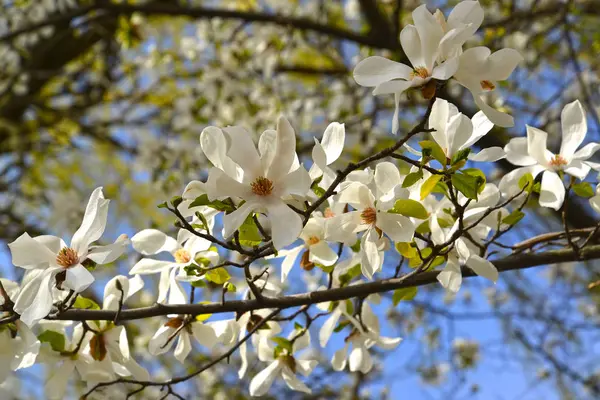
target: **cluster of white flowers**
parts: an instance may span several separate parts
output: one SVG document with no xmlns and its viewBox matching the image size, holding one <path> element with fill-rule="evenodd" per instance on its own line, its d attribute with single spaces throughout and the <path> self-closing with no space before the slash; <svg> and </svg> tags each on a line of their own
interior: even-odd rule
<svg viewBox="0 0 600 400">
<path fill-rule="evenodd" d="M 200 147 L 212 165 L 206 182 L 190 181 L 181 197 L 172 201 L 170 210 L 180 218 L 176 239 L 156 229 L 144 229 L 131 238 L 132 246 L 142 257 L 129 272 L 135 277 L 116 276 L 106 284 L 102 309 L 120 312 L 124 304 L 145 285 L 140 275 L 160 274 L 156 303 L 174 305 L 193 303 L 193 292 L 210 284 L 222 285 L 224 293 L 237 291 L 227 267 L 240 267 L 239 260 L 280 259 L 281 282 L 273 283 L 273 275 L 252 277 L 245 271 L 248 291 L 240 291 L 242 300 L 267 296 L 280 296 L 283 284 L 289 281 L 296 263 L 305 271 L 320 270 L 328 274 L 329 288 L 339 288 L 385 276 L 384 260 L 394 248 L 417 273 L 439 267 L 438 282 L 452 293 L 461 288 L 463 266 L 494 282 L 498 279 L 498 270 L 486 257 L 491 237 L 509 229 L 523 217 L 522 206 L 536 192 L 541 206 L 561 209 L 567 191 L 579 184 L 579 193 L 587 193 L 584 180 L 591 169 L 600 169 L 600 165 L 587 161 L 600 147 L 594 142 L 577 151 L 587 132 L 584 110 L 578 101 L 568 104 L 562 112 L 563 143 L 557 155 L 546 150 L 546 132 L 527 126 L 527 138 L 513 138 L 505 148 L 488 148 L 473 154 L 472 147 L 495 126 L 512 126 L 513 118 L 489 107 L 483 100 L 484 92 L 494 90 L 497 81 L 506 80 L 522 58 L 514 49 L 503 49 L 492 54 L 485 46 L 463 50 L 463 45 L 475 34 L 484 17 L 478 1 L 462 1 L 446 18 L 439 10 L 433 15 L 422 5 L 413 12 L 414 25 L 406 25 L 399 38 L 412 67 L 375 56 L 358 63 L 353 75 L 360 85 L 375 87 L 374 94 L 395 93 L 396 99 L 409 88 L 419 88 L 431 103 L 428 118 L 417 133 L 430 132 L 432 140 L 420 141 L 420 151 L 406 145 L 409 135 L 391 150 L 406 149 L 411 157 L 391 151 L 336 173 L 331 165 L 342 156 L 345 140 L 345 124 L 332 122 L 312 149 L 311 167 L 307 170 L 296 152 L 296 132 L 285 116 L 278 119 L 276 129 L 265 130 L 255 144 L 254 135 L 242 126 L 208 127 L 200 134 Z M 69 246 L 59 237 L 45 235 L 32 238 L 26 232 L 9 245 L 14 265 L 27 270 L 20 285 L 3 279 L 2 308 L 11 322 L 0 325 L 0 356 L 6 358 L 0 369 L 0 382 L 13 370 L 29 367 L 38 360 L 52 367 L 45 389 L 50 398 L 62 398 L 74 369 L 90 387 L 122 376 L 147 381 L 150 374 L 132 357 L 125 327 L 114 321 L 59 322 L 56 317 L 70 308 L 101 308 L 80 294 L 94 283 L 93 268 L 113 262 L 124 253 L 130 241 L 124 234 L 110 245 L 95 245 L 105 230 L 109 204 L 99 187 L 92 193 L 80 228 L 74 234 Z M 310 375 L 318 361 L 303 349 L 310 346 L 310 329 L 297 324 L 284 338 L 284 327 L 274 320 L 258 330 L 271 311 L 263 309 L 239 314 L 235 319 L 210 320 L 212 315 L 170 314 L 146 343 L 151 356 L 168 352 L 174 347 L 174 357 L 183 364 L 193 348 L 193 340 L 210 351 L 217 346 L 238 346 L 242 364 L 238 375 L 243 378 L 249 366 L 249 343 L 267 367 L 252 378 L 249 392 L 254 396 L 264 395 L 279 376 L 293 390 L 310 393 L 310 388 L 297 377 Z M 371 305 L 380 303 L 378 295 L 370 295 L 356 304 L 348 300 L 317 304 L 327 318 L 319 330 L 319 343 L 324 348 L 334 332 L 346 331 L 345 344 L 332 355 L 332 369 L 369 372 L 374 364 L 369 348 L 394 349 L 402 339 L 382 336 L 381 324 Z M 468 89 L 481 110 L 470 119 L 447 101 L 436 97 L 436 88 L 452 78 Z M 498 187 L 486 182 L 485 173 L 467 163 L 496 161 L 504 158 L 521 167 L 503 177 Z M 407 292 L 394 292 L 394 302 L 410 297 Z M 600 212 L 600 192 L 589 201 Z M 400 157 L 410 170 L 402 169 L 390 159 Z M 167 252 L 171 259 L 145 258 Z M 394 116 L 394 134 L 398 129 L 398 107 Z M 564 173 L 573 177 L 565 188 Z M 469 358 L 476 362 L 476 351 L 471 349 Z M 456 348 L 465 354 L 464 344 Z M 379 161 L 372 169 L 369 161 Z"/>
</svg>

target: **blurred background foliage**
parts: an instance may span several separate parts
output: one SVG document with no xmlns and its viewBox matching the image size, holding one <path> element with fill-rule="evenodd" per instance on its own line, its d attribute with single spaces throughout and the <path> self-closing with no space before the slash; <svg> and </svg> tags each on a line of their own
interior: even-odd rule
<svg viewBox="0 0 600 400">
<path fill-rule="evenodd" d="M 67 234 L 76 228 L 91 189 L 102 184 L 107 198 L 113 198 L 111 216 L 115 237 L 125 227 L 132 232 L 149 227 L 172 231 L 172 218 L 155 205 L 180 193 L 188 181 L 207 177 L 207 161 L 198 147 L 198 134 L 207 126 L 244 125 L 257 135 L 274 124 L 279 113 L 286 114 L 297 131 L 300 157 L 309 160 L 315 134 L 319 138 L 329 121 L 340 121 L 346 125 L 346 151 L 338 165 L 355 160 L 389 145 L 393 96 L 374 97 L 353 81 L 352 68 L 359 60 L 374 54 L 405 60 L 397 35 L 421 0 L 156 0 L 152 1 L 64 0 L 0 0 L 0 239 L 4 245 L 23 232 Z M 316 397 L 401 398 L 404 392 L 412 398 L 562 398 L 567 399 L 600 398 L 599 301 L 587 284 L 600 279 L 598 263 L 590 262 L 503 274 L 496 288 L 472 279 L 457 298 L 448 298 L 439 287 L 426 288 L 416 299 L 386 312 L 393 328 L 409 342 L 387 357 L 395 360 L 367 376 L 346 374 L 343 380 L 326 367 L 310 378 Z M 511 137 L 525 135 L 525 122 L 549 131 L 551 147 L 560 144 L 560 111 L 565 103 L 579 97 L 589 114 L 588 141 L 600 141 L 600 58 L 600 2 L 596 0 L 481 0 L 486 16 L 476 41 L 466 46 L 516 47 L 526 59 L 490 100 L 516 117 L 514 129 L 496 129 L 477 143 L 482 147 L 504 145 Z M 243 399 L 247 384 L 236 381 L 234 366 L 221 365 L 219 379 L 204 377 L 198 392 Z M 513 243 L 543 232 L 560 230 L 560 215 L 532 207 L 523 227 L 511 236 Z M 417 90 L 402 98 L 401 127 L 409 127 L 424 109 L 425 102 Z M 455 103 L 469 117 L 476 112 L 469 95 L 451 81 L 437 95 Z M 571 202 L 567 220 L 573 228 L 591 227 L 599 221 L 586 204 Z M 486 172 L 492 182 L 512 167 L 500 161 Z M 457 1 L 430 1 L 430 11 L 438 7 L 447 12 Z M 299 396 L 280 390 L 273 397 Z M 12 269 L 7 258 L 2 271 Z M 125 274 L 129 264 L 120 267 Z"/>
</svg>

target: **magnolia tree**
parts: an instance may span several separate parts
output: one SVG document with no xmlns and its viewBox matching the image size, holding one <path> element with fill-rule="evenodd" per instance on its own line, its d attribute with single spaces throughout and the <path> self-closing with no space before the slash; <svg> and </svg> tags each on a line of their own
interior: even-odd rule
<svg viewBox="0 0 600 400">
<path fill-rule="evenodd" d="M 459 292 L 464 278 L 474 277 L 496 283 L 501 272 L 565 261 L 581 261 L 600 257 L 600 246 L 595 243 L 600 226 L 569 230 L 567 206 L 574 197 L 586 198 L 593 209 L 600 213 L 600 192 L 587 179 L 600 165 L 589 160 L 600 146 L 586 141 L 586 111 L 579 100 L 568 103 L 561 112 L 562 142 L 557 155 L 547 149 L 547 132 L 533 126 L 516 127 L 525 135 L 511 139 L 506 146 L 474 151 L 477 142 L 498 127 L 513 127 L 513 117 L 487 103 L 488 94 L 509 77 L 523 59 L 519 51 L 507 47 L 494 52 L 483 46 L 466 48 L 484 20 L 484 11 L 478 1 L 462 1 L 447 15 L 420 5 L 412 11 L 412 21 L 398 34 L 407 63 L 399 63 L 380 56 L 365 57 L 353 69 L 355 84 L 373 88 L 373 96 L 393 96 L 396 107 L 390 124 L 394 139 L 390 146 L 337 169 L 333 165 L 345 153 L 345 121 L 332 122 L 314 141 L 309 158 L 297 154 L 298 133 L 283 114 L 257 137 L 242 125 L 205 128 L 199 136 L 199 147 L 212 165 L 205 179 L 189 181 L 182 194 L 157 206 L 171 212 L 177 237 L 168 236 L 169 226 L 155 226 L 101 245 L 109 214 L 109 202 L 100 186 L 91 193 L 81 224 L 68 243 L 56 236 L 23 233 L 8 245 L 14 267 L 25 271 L 21 281 L 0 280 L 0 328 L 1 382 L 15 372 L 40 365 L 47 369 L 42 390 L 49 399 L 63 398 L 70 384 L 80 389 L 81 398 L 130 397 L 150 398 L 183 397 L 179 392 L 196 379 L 219 369 L 233 357 L 240 357 L 237 376 L 245 382 L 244 390 L 251 396 L 268 395 L 278 384 L 308 395 L 312 392 L 306 378 L 320 370 L 348 371 L 368 375 L 380 357 L 390 352 L 402 355 L 402 338 L 384 336 L 381 308 L 382 297 L 390 297 L 393 305 L 414 300 L 423 285 L 440 285 L 451 294 Z M 533 203 L 561 212 L 564 229 L 514 243 L 505 241 L 526 215 L 526 206 Z M 440 95 L 450 80 L 466 87 L 479 111 L 471 118 Z M 402 96 L 420 96 L 427 105 L 410 130 L 400 129 Z M 118 274 L 107 281 L 96 280 L 97 270 L 125 255 L 136 259 L 127 276 Z M 486 179 L 487 164 L 503 159 L 518 167 L 494 183 Z M 152 358 L 173 357 L 185 367 L 180 374 L 153 371 Z M 151 283 L 152 306 L 132 307 L 131 298 Z M 477 358 L 477 346 L 464 341 L 455 343 L 465 364 Z M 190 364 L 189 357 L 200 348 L 213 356 Z M 81 294 L 89 288 L 103 289 L 103 300 Z M 150 329 L 147 341 L 136 340 L 137 333 Z"/>
</svg>

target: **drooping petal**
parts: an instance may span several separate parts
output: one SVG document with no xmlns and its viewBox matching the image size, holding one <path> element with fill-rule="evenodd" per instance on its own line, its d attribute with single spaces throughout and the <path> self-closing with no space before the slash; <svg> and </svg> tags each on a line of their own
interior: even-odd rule
<svg viewBox="0 0 600 400">
<path fill-rule="evenodd" d="M 381 268 L 382 260 L 378 246 L 379 240 L 379 234 L 372 228 L 366 231 L 361 240 L 361 251 L 362 255 L 361 270 L 364 276 L 371 280 L 374 274 Z"/>
<path fill-rule="evenodd" d="M 76 265 L 66 269 L 66 278 L 63 285 L 73 290 L 77 293 L 79 293 L 86 289 L 93 283 L 95 279 L 93 275 L 81 264 Z"/>
<path fill-rule="evenodd" d="M 249 390 L 251 396 L 261 396 L 267 393 L 273 383 L 275 379 L 279 374 L 282 368 L 281 364 L 277 359 L 268 366 L 260 372 L 252 379 L 250 383 Z"/>
<path fill-rule="evenodd" d="M 560 151 L 560 155 L 564 157 L 568 161 L 570 161 L 578 148 L 584 140 L 587 132 L 587 123 L 585 113 L 579 99 L 566 105 L 561 112 L 562 140 Z"/>
<path fill-rule="evenodd" d="M 190 336 L 186 332 L 182 332 L 179 336 L 178 342 L 176 347 L 174 351 L 174 356 L 179 362 L 184 363 L 187 357 L 192 350 L 192 346 L 190 340 Z"/>
<path fill-rule="evenodd" d="M 466 264 L 469 268 L 473 270 L 476 274 L 490 280 L 495 283 L 498 279 L 498 271 L 493 263 L 483 258 L 476 255 L 471 255 Z"/>
<path fill-rule="evenodd" d="M 531 173 L 534 179 L 542 172 L 545 170 L 544 167 L 537 165 L 530 166 L 522 167 L 514 170 L 503 176 L 498 186 L 501 193 L 504 197 L 511 197 L 515 195 L 521 191 L 518 184 L 520 178 L 527 174 L 527 173 Z"/>
<path fill-rule="evenodd" d="M 599 150 L 600 150 L 600 144 L 596 143 L 589 143 L 584 146 L 584 147 L 574 153 L 573 159 L 578 160 L 587 160 Z"/>
<path fill-rule="evenodd" d="M 130 242 L 126 235 L 120 235 L 114 243 L 104 246 L 94 246 L 91 251 L 87 254 L 87 258 L 91 259 L 93 261 L 97 264 L 107 264 L 112 262 L 119 258 L 125 251 Z"/>
<path fill-rule="evenodd" d="M 193 336 L 198 342 L 200 344 L 208 349 L 212 349 L 217 343 L 218 339 L 213 328 L 209 325 L 204 324 L 197 322 L 191 324 Z"/>
<path fill-rule="evenodd" d="M 322 348 L 326 346 L 339 320 L 341 313 L 337 309 L 332 312 L 328 318 L 323 324 L 319 332 L 319 342 Z"/>
<path fill-rule="evenodd" d="M 564 172 L 577 178 L 581 180 L 584 180 L 588 174 L 591 168 L 591 166 L 586 162 L 574 159 L 570 162 L 568 166 L 564 170 Z"/>
<path fill-rule="evenodd" d="M 233 212 L 223 216 L 223 236 L 227 238 L 233 234 L 242 224 L 251 212 L 255 210 L 260 205 L 253 201 L 247 201 L 241 206 Z"/>
<path fill-rule="evenodd" d="M 398 63 L 379 56 L 373 56 L 365 59 L 358 63 L 354 69 L 353 75 L 355 80 L 359 85 L 369 87 L 374 87 L 387 82 L 397 79 L 409 80 L 412 68 L 401 63 Z"/>
<path fill-rule="evenodd" d="M 273 244 L 276 249 L 279 250 L 293 243 L 299 236 L 302 229 L 302 220 L 300 216 L 283 202 L 281 201 L 275 201 L 267 205 L 268 218 L 271 224 L 272 236 Z"/>
<path fill-rule="evenodd" d="M 74 360 L 66 359 L 60 366 L 49 369 L 48 376 L 45 385 L 45 394 L 50 399 L 60 399 L 64 398 L 69 380 L 74 371 L 75 365 Z"/>
<path fill-rule="evenodd" d="M 167 261 L 163 261 L 147 258 L 143 258 L 136 263 L 129 273 L 133 275 L 134 274 L 152 274 L 161 272 L 175 266 L 176 264 L 172 262 Z"/>
<path fill-rule="evenodd" d="M 171 253 L 175 251 L 179 247 L 177 241 L 159 230 L 153 229 L 145 229 L 135 234 L 131 239 L 132 245 L 135 250 L 144 255 L 153 255 L 165 251 Z"/>
<path fill-rule="evenodd" d="M 355 345 L 351 351 L 349 357 L 349 367 L 350 371 L 354 372 L 359 371 L 363 373 L 368 373 L 372 367 L 372 359 L 367 349 L 362 345 L 357 346 Z"/>
<path fill-rule="evenodd" d="M 284 250 L 278 254 L 281 256 L 285 256 L 285 257 L 281 264 L 281 281 L 283 282 L 286 280 L 289 273 L 294 265 L 297 258 L 300 253 L 304 248 L 304 246 L 298 246 L 294 248 L 289 250 Z"/>
<path fill-rule="evenodd" d="M 395 103 L 397 106 L 400 100 L 399 96 L 408 89 L 413 86 L 412 81 L 398 80 L 380 84 L 374 88 L 372 95 L 396 94 Z M 396 107 L 396 114 L 398 110 L 398 107 Z M 395 115 L 398 116 L 398 114 Z"/>
<path fill-rule="evenodd" d="M 490 106 L 484 101 L 481 95 L 477 93 L 473 93 L 474 100 L 475 104 L 479 107 L 482 112 L 484 112 L 491 122 L 500 127 L 507 128 L 514 126 L 514 118 L 508 114 L 501 112 Z"/>
<path fill-rule="evenodd" d="M 42 263 L 54 263 L 56 259 L 56 254 L 52 253 L 50 249 L 32 238 L 26 233 L 24 233 L 14 241 L 8 244 L 12 257 L 12 263 L 17 266 L 28 269 L 39 267 L 43 267 Z"/>
<path fill-rule="evenodd" d="M 10 367 L 14 370 L 17 370 L 31 367 L 35 362 L 40 349 L 41 343 L 29 327 L 20 321 L 15 322 L 21 342 L 19 349 Z"/>
<path fill-rule="evenodd" d="M 102 186 L 94 190 L 91 195 L 86 208 L 82 223 L 78 230 L 74 233 L 71 243 L 71 247 L 80 255 L 87 253 L 89 245 L 100 238 L 105 229 L 107 220 L 109 201 L 104 198 L 102 191 Z"/>
<path fill-rule="evenodd" d="M 448 261 L 444 270 L 439 273 L 436 278 L 440 283 L 443 287 L 450 291 L 455 293 L 459 291 L 462 281 L 462 275 L 461 270 L 459 265 L 453 261 L 449 260 Z"/>
<path fill-rule="evenodd" d="M 540 194 L 539 199 L 540 206 L 552 208 L 556 210 L 560 209 L 563 203 L 565 194 L 565 188 L 561 179 L 558 174 L 552 171 L 545 171 L 542 177 Z"/>
<path fill-rule="evenodd" d="M 472 126 L 473 127 L 471 137 L 462 145 L 461 149 L 469 147 L 476 143 L 479 139 L 485 135 L 490 132 L 494 125 L 485 114 L 481 110 L 475 114 L 471 120 Z"/>
<path fill-rule="evenodd" d="M 52 286 L 54 283 L 54 274 L 50 272 L 45 272 L 26 284 L 21 290 L 15 301 L 13 310 L 20 314 L 20 320 L 29 327 L 31 327 L 44 317 L 46 317 L 52 308 L 53 301 L 52 294 Z"/>
<path fill-rule="evenodd" d="M 347 361 L 348 344 L 347 343 L 344 347 L 336 351 L 333 356 L 331 361 L 332 367 L 335 371 L 342 371 L 346 367 Z"/>
<path fill-rule="evenodd" d="M 159 328 L 151 339 L 148 343 L 148 350 L 149 354 L 156 356 L 157 355 L 163 354 L 170 350 L 174 343 L 177 338 L 172 338 L 172 336 L 176 331 L 178 329 L 165 325 L 164 325 Z M 167 344 L 167 342 L 170 338 L 170 340 Z"/>
<path fill-rule="evenodd" d="M 291 371 L 289 367 L 283 366 L 281 371 L 282 375 L 284 381 L 290 389 L 310 394 L 312 390 L 308 386 L 298 379 L 296 375 Z"/>
</svg>

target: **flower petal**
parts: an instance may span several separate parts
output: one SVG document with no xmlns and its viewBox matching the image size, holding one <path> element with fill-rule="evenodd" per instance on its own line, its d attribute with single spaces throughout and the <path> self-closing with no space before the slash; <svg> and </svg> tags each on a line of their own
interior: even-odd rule
<svg viewBox="0 0 600 400">
<path fill-rule="evenodd" d="M 114 261 L 120 257 L 125 251 L 130 242 L 126 235 L 120 235 L 114 243 L 104 246 L 94 246 L 90 252 L 88 253 L 87 258 L 91 259 L 96 263 L 101 265 L 110 263 Z"/>
<path fill-rule="evenodd" d="M 327 126 L 324 132 L 321 144 L 327 156 L 327 165 L 331 164 L 339 158 L 342 153 L 344 147 L 345 137 L 345 126 L 343 123 L 333 122 Z"/>
<path fill-rule="evenodd" d="M 79 293 L 86 289 L 93 283 L 95 279 L 93 275 L 81 264 L 76 265 L 66 269 L 66 278 L 64 282 L 65 286 L 73 290 L 77 293 Z"/>
<path fill-rule="evenodd" d="M 434 67 L 432 73 L 432 77 L 435 79 L 444 81 L 449 79 L 455 74 L 458 69 L 459 65 L 459 57 L 453 57 Z"/>
<path fill-rule="evenodd" d="M 348 344 L 347 343 L 344 347 L 335 352 L 333 356 L 331 361 L 332 367 L 335 371 L 343 371 L 347 363 Z"/>
<path fill-rule="evenodd" d="M 400 34 L 400 41 L 403 49 L 406 55 L 414 69 L 418 67 L 426 67 L 425 60 L 424 61 L 423 54 L 421 44 L 421 39 L 418 32 L 417 28 L 413 25 L 406 25 L 402 30 Z"/>
<path fill-rule="evenodd" d="M 577 149 L 584 140 L 587 132 L 587 123 L 585 113 L 579 100 L 566 104 L 561 113 L 562 137 L 562 142 L 560 150 L 560 154 L 567 160 L 571 160 Z"/>
<path fill-rule="evenodd" d="M 319 332 L 319 342 L 321 347 L 325 347 L 327 344 L 339 320 L 341 313 L 337 309 L 332 312 L 328 318 L 323 324 Z"/>
<path fill-rule="evenodd" d="M 250 383 L 249 390 L 251 396 L 261 396 L 267 393 L 273 383 L 275 379 L 279 374 L 282 368 L 281 364 L 277 359 L 268 366 L 260 372 L 252 379 Z"/>
<path fill-rule="evenodd" d="M 210 162 L 217 168 L 221 170 L 231 177 L 231 178 L 241 180 L 243 173 L 242 169 L 227 155 L 227 139 L 225 133 L 219 128 L 210 126 L 203 130 L 200 136 L 200 144 L 204 153 Z"/>
<path fill-rule="evenodd" d="M 495 283 L 497 282 L 498 278 L 498 272 L 494 264 L 487 260 L 483 258 L 476 255 L 471 255 L 466 264 L 469 268 L 473 270 L 477 275 L 485 278 L 490 280 Z"/>
<path fill-rule="evenodd" d="M 191 351 L 192 347 L 189 334 L 183 332 L 179 334 L 179 339 L 177 345 L 174 351 L 174 356 L 179 362 L 184 363 L 187 357 Z"/>
<path fill-rule="evenodd" d="M 267 205 L 268 218 L 271 224 L 272 238 L 274 247 L 279 250 L 293 243 L 298 238 L 302 228 L 302 220 L 299 215 L 290 208 L 282 201 L 276 201 Z"/>
<path fill-rule="evenodd" d="M 277 124 L 276 151 L 272 161 L 266 172 L 266 176 L 273 181 L 278 181 L 289 173 L 294 161 L 296 146 L 296 136 L 293 128 L 289 122 L 285 117 L 280 116 Z"/>
<path fill-rule="evenodd" d="M 411 219 L 401 215 L 393 213 L 381 212 L 377 212 L 377 226 L 395 242 L 411 242 L 416 228 Z"/>
<path fill-rule="evenodd" d="M 547 149 L 547 133 L 537 128 L 527 125 L 527 136 L 528 152 L 530 156 L 536 160 L 538 164 L 545 167 L 549 166 L 550 159 L 550 155 Z"/>
<path fill-rule="evenodd" d="M 54 274 L 50 272 L 45 272 L 29 282 L 22 288 L 15 302 L 14 311 L 20 314 L 20 320 L 29 327 L 31 327 L 43 318 L 47 316 L 51 309 L 53 304 L 52 291 L 52 286 L 54 283 Z"/>
<path fill-rule="evenodd" d="M 321 240 L 317 243 L 310 246 L 309 261 L 321 264 L 325 266 L 331 266 L 337 261 L 338 257 L 336 252 L 332 250 L 330 246 L 326 242 Z"/>
<path fill-rule="evenodd" d="M 308 386 L 298 379 L 296 375 L 291 371 L 289 367 L 283 365 L 282 372 L 282 376 L 284 381 L 290 389 L 310 394 L 312 390 Z"/>
<path fill-rule="evenodd" d="M 233 234 L 242 224 L 248 216 L 252 211 L 260 205 L 253 201 L 247 201 L 241 206 L 233 212 L 223 216 L 223 235 L 226 239 Z"/>
<path fill-rule="evenodd" d="M 504 48 L 491 54 L 488 60 L 488 70 L 486 74 L 487 79 L 493 81 L 502 81 L 508 79 L 509 77 L 520 62 L 523 61 L 523 57 L 517 50 L 509 48 Z"/>
<path fill-rule="evenodd" d="M 241 126 L 230 126 L 222 130 L 229 136 L 227 155 L 243 170 L 243 176 L 250 175 L 253 177 L 258 176 L 262 174 L 262 166 L 259 155 L 257 151 L 256 146 L 252 140 L 252 136 L 246 129 Z M 228 173 L 228 171 L 224 171 L 227 175 L 233 179 L 238 179 L 235 175 Z"/>
<path fill-rule="evenodd" d="M 147 258 L 143 258 L 135 264 L 133 268 L 128 272 L 131 274 L 153 274 L 161 272 L 177 265 L 173 262 L 163 261 Z"/>
<path fill-rule="evenodd" d="M 528 154 L 528 148 L 527 137 L 520 137 L 518 138 L 512 138 L 507 144 L 504 148 L 506 155 L 506 159 L 511 163 L 515 165 L 522 166 L 528 166 L 536 164 L 536 160 Z"/>
<path fill-rule="evenodd" d="M 132 245 L 135 250 L 144 255 L 151 255 L 166 251 L 171 253 L 178 249 L 177 241 L 159 230 L 153 229 L 145 229 L 135 234 L 131 239 Z"/>
<path fill-rule="evenodd" d="M 403 64 L 395 62 L 379 56 L 372 56 L 374 57 L 369 57 L 359 62 L 354 69 L 353 74 L 355 80 L 359 85 L 369 87 L 374 87 L 387 82 L 397 79 L 409 80 L 412 68 Z"/>
<path fill-rule="evenodd" d="M 506 128 L 514 126 L 514 118 L 508 114 L 499 111 L 488 105 L 483 99 L 480 94 L 473 93 L 475 103 L 480 109 L 489 119 L 495 125 Z"/>
<path fill-rule="evenodd" d="M 491 147 L 484 149 L 478 153 L 473 154 L 473 153 L 469 154 L 468 159 L 472 161 L 481 162 L 492 162 L 497 161 L 506 157 L 505 151 L 500 147 Z"/>
<path fill-rule="evenodd" d="M 28 269 L 34 268 L 40 264 L 45 263 L 55 263 L 56 255 L 47 247 L 30 237 L 28 233 L 24 233 L 14 241 L 8 244 L 12 257 L 12 263 L 16 266 Z"/>
<path fill-rule="evenodd" d="M 558 174 L 552 171 L 545 171 L 542 177 L 540 194 L 539 199 L 539 204 L 544 207 L 552 208 L 556 210 L 560 209 L 563 203 L 565 194 L 565 188 L 561 179 Z"/>
<path fill-rule="evenodd" d="M 74 233 L 71 243 L 71 247 L 80 255 L 87 253 L 89 245 L 100 238 L 104 231 L 106 226 L 108 211 L 109 201 L 104 198 L 102 191 L 102 186 L 94 190 L 91 195 L 86 208 L 82 223 L 78 230 Z"/>
<path fill-rule="evenodd" d="M 439 273 L 436 278 L 440 283 L 443 287 L 450 291 L 455 293 L 459 291 L 462 281 L 462 275 L 460 267 L 458 264 L 450 260 L 449 259 L 444 270 Z"/>
</svg>

